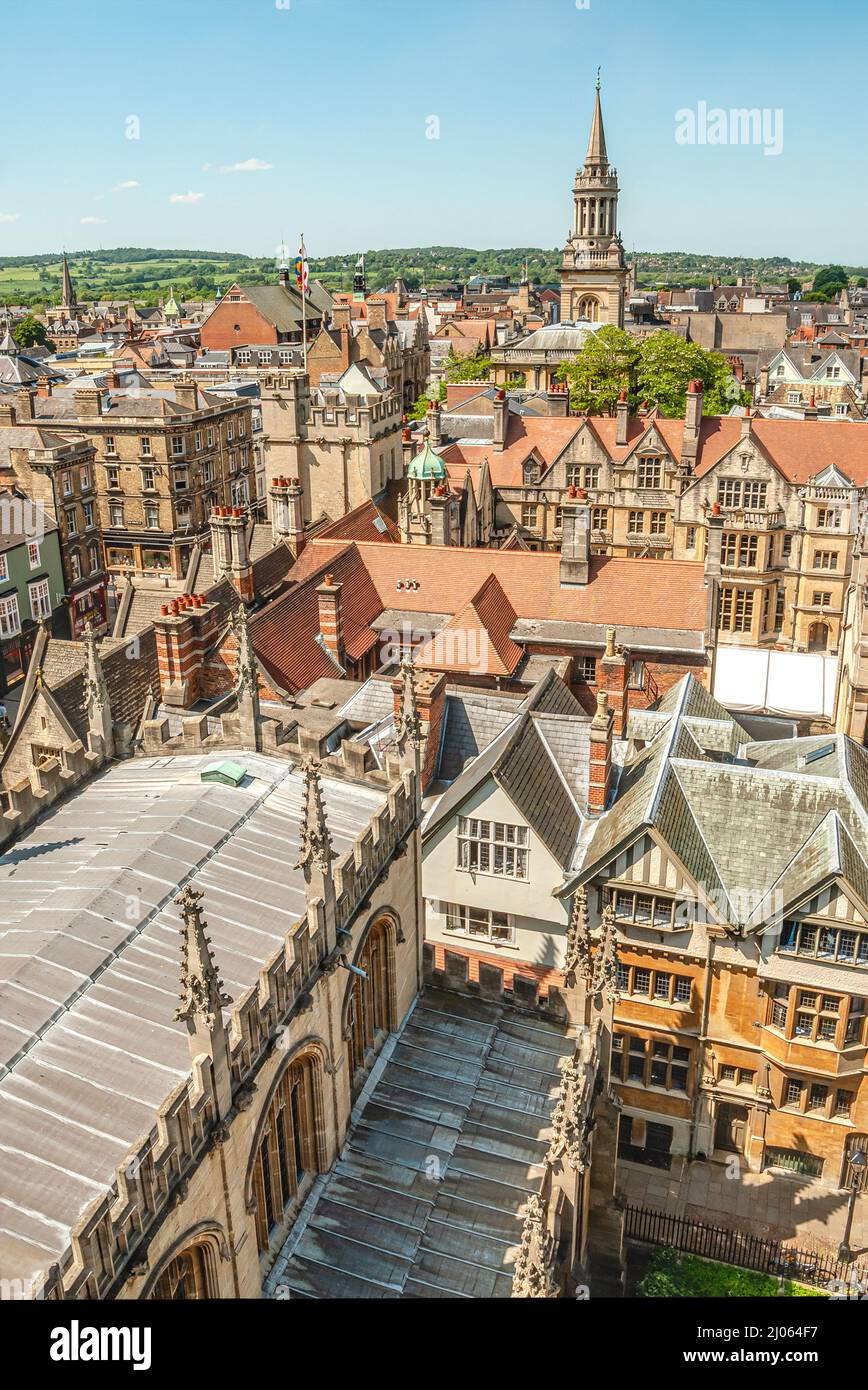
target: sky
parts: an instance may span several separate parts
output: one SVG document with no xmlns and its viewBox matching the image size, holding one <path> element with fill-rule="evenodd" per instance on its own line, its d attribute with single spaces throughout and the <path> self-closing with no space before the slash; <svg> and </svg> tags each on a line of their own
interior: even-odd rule
<svg viewBox="0 0 868 1390">
<path fill-rule="evenodd" d="M 860 102 L 847 55 L 866 51 L 867 0 L 840 0 L 824 17 L 815 0 L 791 0 L 783 7 L 742 0 L 259 0 L 46 0 L 34 6 L 3 1 L 2 44 L 6 60 L 6 136 L 0 149 L 0 256 L 129 245 L 271 254 L 284 238 L 293 252 L 303 231 L 310 256 L 417 245 L 561 247 L 570 224 L 572 179 L 586 149 L 597 70 L 600 66 L 608 151 L 621 179 L 620 228 L 626 250 L 687 250 L 722 255 L 777 256 L 854 265 L 868 263 L 868 104 Z M 728 112 L 735 107 L 767 112 L 759 143 L 730 141 Z"/>
</svg>

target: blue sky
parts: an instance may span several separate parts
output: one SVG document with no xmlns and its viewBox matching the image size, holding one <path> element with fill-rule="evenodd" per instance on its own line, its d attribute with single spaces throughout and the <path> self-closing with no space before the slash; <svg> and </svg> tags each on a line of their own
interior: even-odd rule
<svg viewBox="0 0 868 1390">
<path fill-rule="evenodd" d="M 283 236 L 294 250 L 302 229 L 311 255 L 402 245 L 561 246 L 569 226 L 572 177 L 585 152 L 597 66 L 601 64 L 608 146 L 622 183 L 620 225 L 626 247 L 787 256 L 855 264 L 868 262 L 868 183 L 864 171 L 868 113 L 848 62 L 868 41 L 868 3 L 843 0 L 825 12 L 812 0 L 767 7 L 748 0 L 257 0 L 49 0 L 23 5 L 5 1 L 3 19 L 8 133 L 0 151 L 0 255 L 133 244 L 271 254 Z M 754 145 L 677 144 L 676 112 L 707 107 L 783 110 L 783 150 L 774 157 Z"/>
</svg>

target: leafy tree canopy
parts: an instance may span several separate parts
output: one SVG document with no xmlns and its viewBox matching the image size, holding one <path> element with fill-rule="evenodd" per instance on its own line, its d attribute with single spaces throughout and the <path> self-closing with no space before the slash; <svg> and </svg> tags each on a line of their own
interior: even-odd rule
<svg viewBox="0 0 868 1390">
<path fill-rule="evenodd" d="M 582 350 L 573 361 L 562 366 L 560 376 L 569 383 L 571 407 L 580 413 L 613 414 L 621 391 L 625 391 L 632 412 L 643 402 L 656 407 L 667 417 L 679 417 L 684 414 L 688 383 L 698 377 L 704 384 L 704 414 L 727 414 L 734 404 L 748 404 L 748 395 L 739 387 L 725 358 L 664 330 L 639 342 L 630 334 L 613 326 L 606 326 L 588 338 Z"/>
<path fill-rule="evenodd" d="M 12 334 L 19 347 L 23 349 L 37 344 L 42 345 L 48 343 L 45 326 L 32 314 L 28 314 L 13 327 Z"/>
<path fill-rule="evenodd" d="M 483 381 L 488 379 L 492 365 L 491 358 L 472 354 L 457 356 L 450 351 L 446 364 L 444 375 L 444 380 L 452 383 L 474 381 Z"/>
</svg>

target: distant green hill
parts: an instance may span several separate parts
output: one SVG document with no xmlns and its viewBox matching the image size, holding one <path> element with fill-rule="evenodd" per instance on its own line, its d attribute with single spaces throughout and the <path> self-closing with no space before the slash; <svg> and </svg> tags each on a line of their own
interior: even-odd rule
<svg viewBox="0 0 868 1390">
<path fill-rule="evenodd" d="M 207 299 L 223 292 L 234 280 L 270 280 L 276 272 L 273 258 L 254 258 L 231 252 L 126 247 L 68 254 L 77 294 L 82 301 L 98 298 L 132 299 L 139 304 L 153 304 L 172 287 L 179 298 Z M 402 275 L 411 290 L 451 281 L 462 284 L 475 275 L 509 278 L 514 283 L 521 277 L 526 262 L 534 283 L 555 283 L 561 251 L 529 247 L 478 250 L 463 247 L 436 246 L 364 251 L 369 290 L 386 286 Z M 715 257 L 700 253 L 636 251 L 639 285 L 650 287 L 671 285 L 702 286 L 718 275 L 724 283 L 733 283 L 738 276 L 755 277 L 764 283 L 811 280 L 818 266 L 809 262 L 795 262 L 784 256 L 759 259 L 747 257 Z M 0 258 L 0 303 L 52 304 L 60 300 L 61 254 Z M 311 272 L 333 290 L 350 289 L 358 252 L 345 255 L 311 259 Z M 866 267 L 844 267 L 852 279 L 868 275 Z"/>
</svg>

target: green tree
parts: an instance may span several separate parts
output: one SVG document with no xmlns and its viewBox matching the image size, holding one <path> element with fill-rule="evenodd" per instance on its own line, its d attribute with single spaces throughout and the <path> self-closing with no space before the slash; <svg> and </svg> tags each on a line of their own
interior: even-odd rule
<svg viewBox="0 0 868 1390">
<path fill-rule="evenodd" d="M 863 276 L 859 276 L 856 281 L 856 287 L 861 289 L 868 287 L 868 279 Z"/>
<path fill-rule="evenodd" d="M 832 298 L 848 285 L 849 278 L 843 268 L 837 265 L 833 265 L 822 268 L 816 272 L 813 283 L 813 293 L 822 295 L 828 300 Z"/>
<path fill-rule="evenodd" d="M 680 417 L 684 414 L 688 383 L 695 378 L 701 380 L 704 388 L 703 410 L 708 416 L 728 413 L 732 405 L 749 404 L 749 396 L 739 386 L 726 359 L 720 354 L 708 351 L 664 330 L 651 335 L 642 342 L 639 350 L 638 389 L 641 398 L 657 406 L 666 417 Z"/>
<path fill-rule="evenodd" d="M 29 313 L 12 328 L 13 337 L 20 348 L 30 347 L 36 344 L 54 347 L 48 340 L 45 327 L 33 314 Z"/>
<path fill-rule="evenodd" d="M 562 364 L 558 374 L 560 379 L 568 383 L 571 407 L 577 413 L 602 415 L 613 414 L 621 391 L 625 390 L 632 409 L 636 409 L 639 399 L 636 389 L 636 375 L 640 359 L 640 350 L 636 339 L 622 329 L 609 325 L 587 336 L 582 348 L 573 360 Z"/>
<path fill-rule="evenodd" d="M 488 379 L 492 364 L 491 359 L 475 354 L 455 356 L 450 349 L 444 372 L 444 380 L 451 383 L 459 382 L 484 381 Z"/>
<path fill-rule="evenodd" d="M 791 295 L 800 291 L 802 287 L 802 283 L 800 280 L 793 278 L 788 278 L 786 284 L 788 291 Z"/>
<path fill-rule="evenodd" d="M 446 396 L 446 390 L 445 385 L 441 382 L 438 387 L 438 394 L 434 397 L 427 393 L 421 394 L 407 413 L 407 419 L 411 421 L 417 421 L 425 418 L 431 400 L 435 398 L 438 402 L 442 402 Z"/>
</svg>

